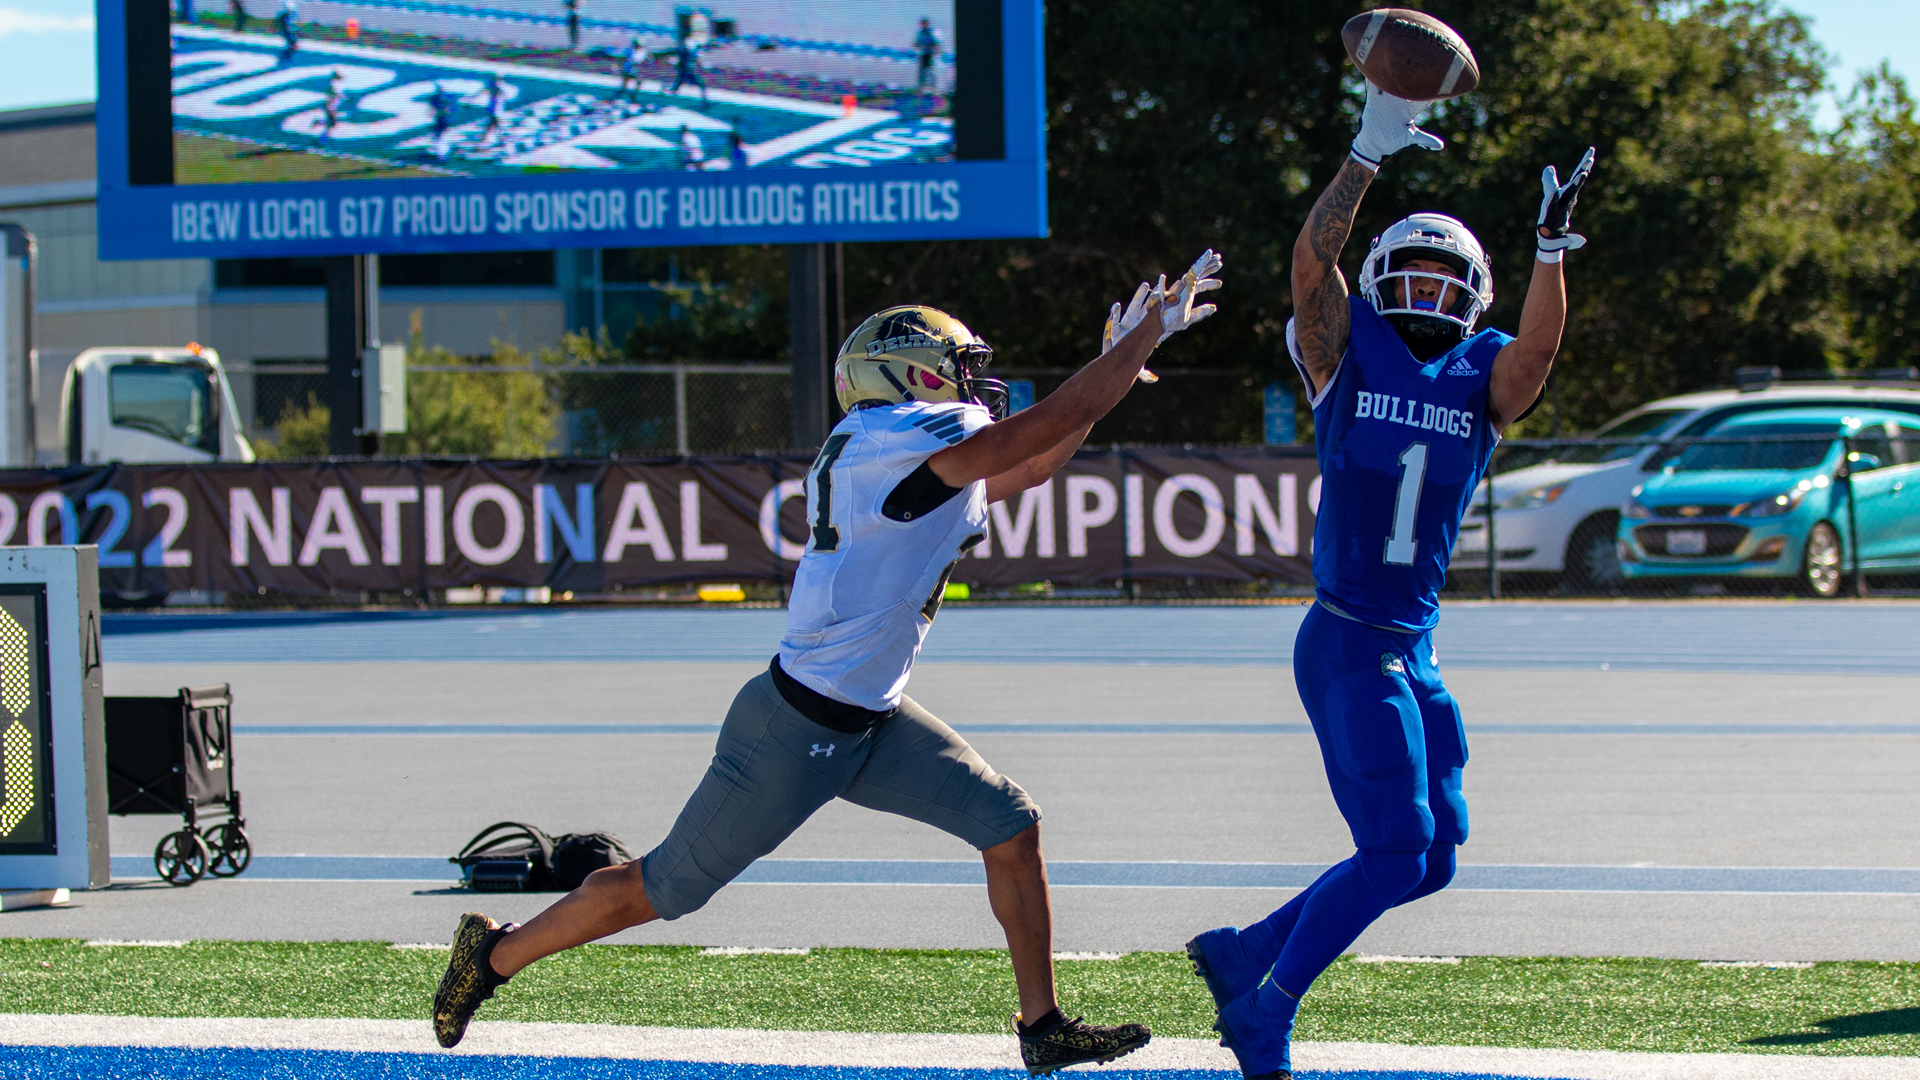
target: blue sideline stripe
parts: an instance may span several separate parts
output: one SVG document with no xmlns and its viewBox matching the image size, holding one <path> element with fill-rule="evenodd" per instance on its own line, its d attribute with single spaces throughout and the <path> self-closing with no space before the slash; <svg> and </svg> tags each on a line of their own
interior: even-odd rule
<svg viewBox="0 0 1920 1080">
<path fill-rule="evenodd" d="M 892 1067 L 796 1066 L 655 1061 L 620 1059 L 232 1048 L 64 1047 L 0 1046 L 0 1075 L 17 1080 L 72 1080 L 76 1077 L 218 1077 L 222 1080 L 393 1080 L 472 1080 L 475 1076 L 507 1080 L 1007 1080 L 1016 1074 L 1003 1070 Z M 1337 1073 L 1307 1071 L 1294 1073 L 1301 1080 L 1515 1080 L 1495 1074 L 1396 1070 L 1343 1070 Z M 1131 1070 L 1107 1068 L 1096 1074 L 1104 1080 L 1221 1080 L 1232 1073 L 1194 1070 Z"/>
<path fill-rule="evenodd" d="M 718 735 L 719 723 L 368 723 L 270 724 L 234 724 L 236 734 L 255 736 L 541 736 L 582 735 Z M 1920 735 L 1920 724 L 1787 723 L 1771 724 L 1727 723 L 1488 723 L 1468 723 L 1469 738 L 1481 735 L 1678 735 L 1691 736 Z M 954 723 L 954 727 L 965 734 L 1094 735 L 1311 735 L 1311 726 L 1305 723 L 1000 723 Z"/>
<path fill-rule="evenodd" d="M 1920 895 L 1920 868 L 1619 867 L 1604 866 L 1474 865 L 1461 865 L 1451 889 L 1489 891 L 1781 893 Z M 1065 860 L 1048 862 L 1050 883 L 1065 887 L 1298 889 L 1311 884 L 1327 867 L 1318 863 L 1114 862 Z M 984 886 L 983 864 L 972 860 L 887 860 L 760 859 L 736 880 L 744 883 L 844 885 Z M 446 882 L 458 878 L 459 870 L 443 858 L 412 856 L 361 856 L 261 855 L 255 857 L 243 877 L 256 880 L 303 881 L 391 881 Z M 113 855 L 113 876 L 129 879 L 153 877 L 152 859 L 139 855 Z"/>
<path fill-rule="evenodd" d="M 111 614 L 104 618 L 106 660 L 111 663 L 382 662 L 386 661 L 541 662 L 719 661 L 766 664 L 785 629 L 786 613 L 778 609 L 562 610 L 525 612 L 465 611 L 339 613 Z M 1443 668 L 1752 672 L 1920 675 L 1920 604 L 1910 602 L 1809 604 L 1553 603 L 1445 604 L 1435 642 Z M 1297 605 L 1230 607 L 949 607 L 941 615 L 920 659 L 930 663 L 1291 666 L 1293 638 L 1307 609 Z"/>
</svg>

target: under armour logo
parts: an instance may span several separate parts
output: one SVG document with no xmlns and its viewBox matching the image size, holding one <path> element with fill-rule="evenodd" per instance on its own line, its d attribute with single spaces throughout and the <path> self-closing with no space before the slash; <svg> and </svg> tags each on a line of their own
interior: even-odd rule
<svg viewBox="0 0 1920 1080">
<path fill-rule="evenodd" d="M 830 743 L 823 747 L 819 744 L 812 744 L 812 748 L 809 754 L 810 758 L 816 756 L 824 755 L 828 757 L 832 756 L 836 744 Z"/>
</svg>

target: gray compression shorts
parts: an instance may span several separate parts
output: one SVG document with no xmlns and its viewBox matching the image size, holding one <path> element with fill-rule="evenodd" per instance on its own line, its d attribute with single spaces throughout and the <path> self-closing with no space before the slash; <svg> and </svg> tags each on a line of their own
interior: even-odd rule
<svg viewBox="0 0 1920 1080">
<path fill-rule="evenodd" d="M 776 689 L 771 674 L 764 671 L 743 686 L 724 721 L 712 763 L 665 840 L 641 860 L 647 898 L 661 918 L 671 920 L 699 909 L 722 887 L 787 838 L 820 807 L 834 797 L 929 824 L 983 850 L 1009 840 L 1041 820 L 1040 811 L 1020 785 L 995 772 L 958 734 L 911 699 L 903 697 L 898 711 L 874 729 L 852 735 L 818 725 L 790 706 Z"/>
</svg>

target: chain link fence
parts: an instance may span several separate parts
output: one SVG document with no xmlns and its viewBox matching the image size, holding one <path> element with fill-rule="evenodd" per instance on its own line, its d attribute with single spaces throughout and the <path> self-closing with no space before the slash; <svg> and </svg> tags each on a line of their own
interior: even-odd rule
<svg viewBox="0 0 1920 1080">
<path fill-rule="evenodd" d="M 791 368 L 783 363 L 687 363 L 657 364 L 409 364 L 410 379 L 462 377 L 476 387 L 512 377 L 536 376 L 555 414 L 552 434 L 544 449 L 548 456 L 644 456 L 781 451 L 791 448 Z M 1091 432 L 1091 442 L 1137 444 L 1225 444 L 1245 441 L 1258 435 L 1261 421 L 1261 389 L 1238 372 L 1170 369 L 1149 392 L 1132 394 Z M 317 360 L 262 360 L 228 366 L 248 437 L 278 444 L 282 422 L 306 414 L 325 397 L 326 364 Z M 998 377 L 1031 382 L 1033 401 L 1043 398 L 1073 373 L 1073 369 L 1017 369 L 994 372 Z"/>
</svg>

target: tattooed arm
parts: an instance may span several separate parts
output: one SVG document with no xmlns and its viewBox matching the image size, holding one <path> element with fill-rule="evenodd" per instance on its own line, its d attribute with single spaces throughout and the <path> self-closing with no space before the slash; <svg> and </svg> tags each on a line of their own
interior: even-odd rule
<svg viewBox="0 0 1920 1080">
<path fill-rule="evenodd" d="M 1317 395 L 1328 383 L 1346 349 L 1350 327 L 1347 285 L 1337 261 L 1351 230 L 1359 202 L 1376 173 L 1349 156 L 1316 203 L 1294 246 L 1291 272 L 1296 340 L 1302 361 L 1313 385 L 1308 388 Z"/>
</svg>

